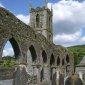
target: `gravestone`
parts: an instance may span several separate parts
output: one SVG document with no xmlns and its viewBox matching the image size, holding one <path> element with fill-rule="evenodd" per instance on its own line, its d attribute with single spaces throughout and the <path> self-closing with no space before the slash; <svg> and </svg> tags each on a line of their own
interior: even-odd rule
<svg viewBox="0 0 85 85">
<path fill-rule="evenodd" d="M 81 79 L 80 79 L 78 75 L 73 75 L 70 77 L 68 77 L 65 83 L 65 85 L 83 85 L 83 83 Z"/>
</svg>

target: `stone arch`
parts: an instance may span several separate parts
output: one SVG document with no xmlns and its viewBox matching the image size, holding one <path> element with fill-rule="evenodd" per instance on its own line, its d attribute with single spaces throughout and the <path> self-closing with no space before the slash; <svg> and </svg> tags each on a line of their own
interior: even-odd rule
<svg viewBox="0 0 85 85">
<path fill-rule="evenodd" d="M 50 65 L 53 65 L 55 63 L 55 59 L 53 54 L 51 54 L 50 63 Z"/>
<path fill-rule="evenodd" d="M 34 66 L 37 62 L 37 50 L 34 43 L 31 42 L 32 44 L 29 43 L 28 46 L 29 44 L 28 48 L 29 48 L 26 53 L 27 53 L 26 59 L 26 63 L 27 65 L 26 64 L 27 69 L 27 73 L 30 75 L 33 75 L 34 71 L 33 68 L 33 64 Z"/>
<path fill-rule="evenodd" d="M 36 16 L 36 27 L 39 27 L 40 17 L 38 13 Z"/>
<path fill-rule="evenodd" d="M 42 50 L 41 54 L 42 56 L 42 67 L 40 72 L 40 76 L 41 80 L 40 78 L 41 82 L 46 79 L 45 74 L 46 76 L 47 71 L 46 73 L 47 69 L 46 71 L 47 66 L 46 68 L 47 64 L 47 60 L 48 62 L 47 57 L 47 55 L 46 50 Z"/>
<path fill-rule="evenodd" d="M 11 43 L 14 50 L 15 55 L 15 59 L 16 58 L 19 56 L 20 52 L 19 46 L 16 40 L 12 37 L 13 38 L 9 39 L 10 43 Z"/>
<path fill-rule="evenodd" d="M 66 61 L 68 64 L 70 60 L 69 59 L 69 55 L 67 53 L 66 57 Z"/>
<path fill-rule="evenodd" d="M 33 45 L 32 44 L 29 48 L 29 49 L 31 53 L 33 63 L 34 62 L 36 61 L 37 57 L 36 51 Z"/>
<path fill-rule="evenodd" d="M 60 59 L 58 55 L 57 62 L 57 66 L 61 65 L 60 64 Z"/>
<path fill-rule="evenodd" d="M 15 56 L 14 54 L 15 58 L 15 62 L 16 60 L 15 64 L 16 64 L 20 63 L 19 59 L 21 54 L 21 50 L 18 42 L 17 43 L 17 39 L 13 36 L 12 38 L 10 35 L 9 33 L 5 38 L 5 39 L 2 43 L 1 46 L 2 44 L 1 48 L 0 52 L 1 50 L 1 55 L 2 55 L 4 47 L 8 40 L 10 42 L 14 51 L 14 52 Z M 7 75 L 2 76 L 4 77 L 5 76 L 7 78 L 4 80 L 9 80 L 8 82 L 12 83 L 10 84 L 13 85 L 14 85 L 15 81 L 12 81 L 12 79 L 17 79 L 15 78 L 20 77 L 16 75 L 17 71 L 16 73 L 18 67 L 18 65 L 15 70 L 15 68 L 7 69 L 6 72 L 4 70 L 5 73 L 9 75 L 9 72 L 11 76 L 11 80 L 10 81 L 9 78 Z M 10 37 L 9 38 L 9 36 L 10 36 Z M 6 38 L 6 37 L 7 37 L 8 38 Z M 2 71 L 2 73 L 3 73 L 3 72 Z"/>
<path fill-rule="evenodd" d="M 47 55 L 44 49 L 42 52 L 43 63 L 47 63 Z"/>
<path fill-rule="evenodd" d="M 4 47 L 8 40 L 10 42 L 13 48 L 14 52 L 15 56 L 14 54 L 15 58 L 16 59 L 20 57 L 18 56 L 22 53 L 21 52 L 19 45 L 14 37 L 10 37 L 12 38 L 6 39 L 7 40 L 3 43 L 2 47 L 2 51 L 1 52 L 3 52 Z M 2 54 L 3 53 L 1 53 L 1 54 Z"/>
<path fill-rule="evenodd" d="M 53 54 L 52 52 L 50 59 L 50 66 L 51 66 L 55 64 L 55 59 Z M 54 69 L 52 68 L 50 68 L 50 78 L 52 81 L 54 74 Z"/>
</svg>

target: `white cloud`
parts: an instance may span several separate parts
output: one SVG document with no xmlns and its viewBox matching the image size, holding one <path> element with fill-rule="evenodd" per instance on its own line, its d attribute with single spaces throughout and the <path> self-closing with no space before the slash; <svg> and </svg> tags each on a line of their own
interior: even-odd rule
<svg viewBox="0 0 85 85">
<path fill-rule="evenodd" d="M 80 30 L 81 28 L 85 26 L 85 9 L 84 11 L 85 7 L 85 1 L 81 2 L 81 3 L 77 1 L 73 1 L 69 0 L 71 1 L 61 0 L 63 1 L 60 1 L 57 3 L 49 3 L 48 6 L 49 8 L 51 5 L 52 4 L 53 6 L 53 22 L 54 26 L 53 24 L 54 28 L 54 32 L 55 34 L 58 33 L 58 34 L 61 33 L 66 33 L 70 34 L 75 33 L 75 32 Z"/>
<path fill-rule="evenodd" d="M 29 16 L 30 15 L 26 16 L 22 14 L 17 14 L 19 15 L 15 16 L 23 22 L 27 24 L 29 24 Z"/>
<path fill-rule="evenodd" d="M 80 41 L 85 42 L 85 36 L 80 39 L 82 40 Z"/>
<path fill-rule="evenodd" d="M 85 44 L 85 36 L 82 36 L 82 31 L 77 31 L 79 32 L 76 32 L 72 34 L 66 34 L 62 33 L 62 34 L 55 35 L 53 39 L 55 44 L 60 44 L 67 47 L 69 46 L 78 45 Z"/>
<path fill-rule="evenodd" d="M 61 1 L 54 3 L 48 3 L 48 7 L 50 8 L 52 4 L 53 8 L 53 21 L 54 37 L 54 43 L 57 44 L 65 45 L 66 47 L 66 44 L 73 45 L 75 43 L 80 44 L 85 42 L 85 37 L 83 36 L 82 35 L 82 31 L 80 31 L 84 29 L 81 29 L 85 27 L 85 1 L 82 2 L 69 0 L 65 1 L 67 0 L 61 0 Z M 16 17 L 22 21 L 27 24 L 29 24 L 29 15 L 26 16 L 22 14 L 18 14 Z M 3 7 L 5 7 L 1 4 L 0 2 L 0 6 Z M 79 41 L 80 39 L 81 41 L 81 42 Z"/>
<path fill-rule="evenodd" d="M 48 6 L 50 8 L 52 4 L 53 8 L 53 20 L 54 36 L 54 40 L 55 44 L 60 44 L 65 45 L 65 43 L 71 45 L 73 45 L 75 43 L 79 44 L 84 43 L 83 41 L 85 40 L 84 35 L 82 38 L 82 31 L 80 31 L 84 29 L 81 29 L 85 27 L 85 1 L 82 2 L 70 0 L 65 1 L 67 0 L 62 0 L 56 3 L 49 3 Z"/>
<path fill-rule="evenodd" d="M 3 51 L 2 57 L 5 56 L 13 56 L 14 54 L 14 52 L 12 48 L 5 48 Z"/>
<path fill-rule="evenodd" d="M 1 3 L 0 2 L 0 7 L 1 7 L 5 8 L 3 4 Z"/>
<path fill-rule="evenodd" d="M 54 36 L 54 42 L 57 42 L 55 43 L 59 42 L 66 43 L 73 42 L 77 40 L 81 37 L 81 33 L 79 32 L 77 32 L 73 34 L 64 34 L 64 33 L 57 35 Z"/>
</svg>

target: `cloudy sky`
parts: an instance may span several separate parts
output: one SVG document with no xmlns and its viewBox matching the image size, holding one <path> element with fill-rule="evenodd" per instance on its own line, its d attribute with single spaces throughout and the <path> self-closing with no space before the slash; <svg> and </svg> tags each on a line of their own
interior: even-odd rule
<svg viewBox="0 0 85 85">
<path fill-rule="evenodd" d="M 53 40 L 55 44 L 59 44 L 65 46 L 65 47 L 69 46 L 78 45 L 85 44 L 85 1 L 81 0 L 47 0 L 49 1 L 48 6 L 50 8 L 52 4 L 53 8 L 53 31 L 54 35 Z M 0 0 L 0 6 L 5 8 L 9 10 L 18 18 L 22 21 L 27 24 L 29 24 L 29 6 L 30 0 L 4 0 Z M 32 1 L 32 5 L 34 8 L 38 6 L 44 6 L 45 2 L 45 0 L 31 0 Z M 10 54 L 10 52 L 13 53 L 9 50 L 12 50 L 12 47 L 11 47 L 9 42 L 8 41 L 3 52 L 3 55 L 7 54 L 6 55 Z M 7 52 L 9 53 L 6 53 Z"/>
</svg>

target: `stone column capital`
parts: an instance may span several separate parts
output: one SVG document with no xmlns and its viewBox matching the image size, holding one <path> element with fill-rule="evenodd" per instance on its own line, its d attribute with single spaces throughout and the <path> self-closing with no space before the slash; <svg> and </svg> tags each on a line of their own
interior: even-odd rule
<svg viewBox="0 0 85 85">
<path fill-rule="evenodd" d="M 40 65 L 32 65 L 33 68 L 37 68 L 35 67 L 39 68 L 42 66 Z"/>
</svg>

